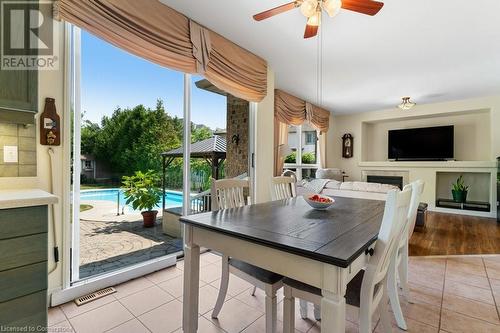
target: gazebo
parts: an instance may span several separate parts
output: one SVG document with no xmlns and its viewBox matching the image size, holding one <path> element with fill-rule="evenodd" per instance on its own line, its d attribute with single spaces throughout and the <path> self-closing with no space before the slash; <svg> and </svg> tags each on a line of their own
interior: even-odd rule
<svg viewBox="0 0 500 333">
<path fill-rule="evenodd" d="M 190 158 L 201 158 L 206 160 L 212 167 L 212 177 L 219 180 L 220 174 L 220 168 L 221 164 L 226 158 L 226 142 L 225 138 L 215 134 L 213 137 L 191 144 Z M 163 200 L 162 199 L 163 211 L 165 210 L 166 175 L 166 170 L 175 158 L 183 157 L 183 148 L 180 147 L 161 154 L 162 158 L 162 167 L 163 173 L 162 178 Z"/>
</svg>

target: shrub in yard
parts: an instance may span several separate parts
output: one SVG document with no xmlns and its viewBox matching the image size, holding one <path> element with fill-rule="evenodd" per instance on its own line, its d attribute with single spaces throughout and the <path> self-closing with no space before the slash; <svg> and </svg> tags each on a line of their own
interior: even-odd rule
<svg viewBox="0 0 500 333">
<path fill-rule="evenodd" d="M 137 171 L 131 176 L 123 176 L 122 180 L 124 195 L 126 200 L 126 204 L 131 204 L 134 210 L 151 211 L 159 204 L 161 200 L 162 192 L 159 186 L 160 182 L 160 176 L 153 170 L 146 171 L 148 172 Z"/>
</svg>

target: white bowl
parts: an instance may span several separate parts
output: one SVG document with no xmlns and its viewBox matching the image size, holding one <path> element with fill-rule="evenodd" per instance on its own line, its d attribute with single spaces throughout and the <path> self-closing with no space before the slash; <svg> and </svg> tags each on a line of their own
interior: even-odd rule
<svg viewBox="0 0 500 333">
<path fill-rule="evenodd" d="M 323 210 L 328 208 L 334 204 L 335 200 L 332 198 L 325 196 L 317 194 L 308 194 L 303 196 L 304 200 L 313 208 L 319 210 Z M 329 200 L 329 202 L 325 202 L 325 203 L 312 200 L 311 198 L 315 196 L 319 196 L 317 197 L 322 198 Z"/>
</svg>

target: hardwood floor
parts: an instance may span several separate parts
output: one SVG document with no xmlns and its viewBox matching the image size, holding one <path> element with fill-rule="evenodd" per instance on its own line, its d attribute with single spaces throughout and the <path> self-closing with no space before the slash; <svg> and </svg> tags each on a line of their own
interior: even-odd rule
<svg viewBox="0 0 500 333">
<path fill-rule="evenodd" d="M 409 251 L 411 256 L 446 255 L 481 254 L 500 254 L 500 224 L 494 219 L 473 217 L 467 216 L 429 212 L 426 227 L 424 228 L 416 229 L 410 241 Z"/>
</svg>

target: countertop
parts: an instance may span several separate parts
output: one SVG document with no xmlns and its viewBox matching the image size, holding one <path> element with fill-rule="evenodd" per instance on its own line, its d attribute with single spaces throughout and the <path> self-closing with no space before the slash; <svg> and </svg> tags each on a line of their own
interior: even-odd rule
<svg viewBox="0 0 500 333">
<path fill-rule="evenodd" d="M 14 189 L 8 190 L 0 190 L 0 209 L 4 209 L 24 207 L 37 206 L 43 205 L 54 204 L 58 202 L 58 197 L 42 190 L 38 189 L 22 189 L 18 190 Z"/>
</svg>

